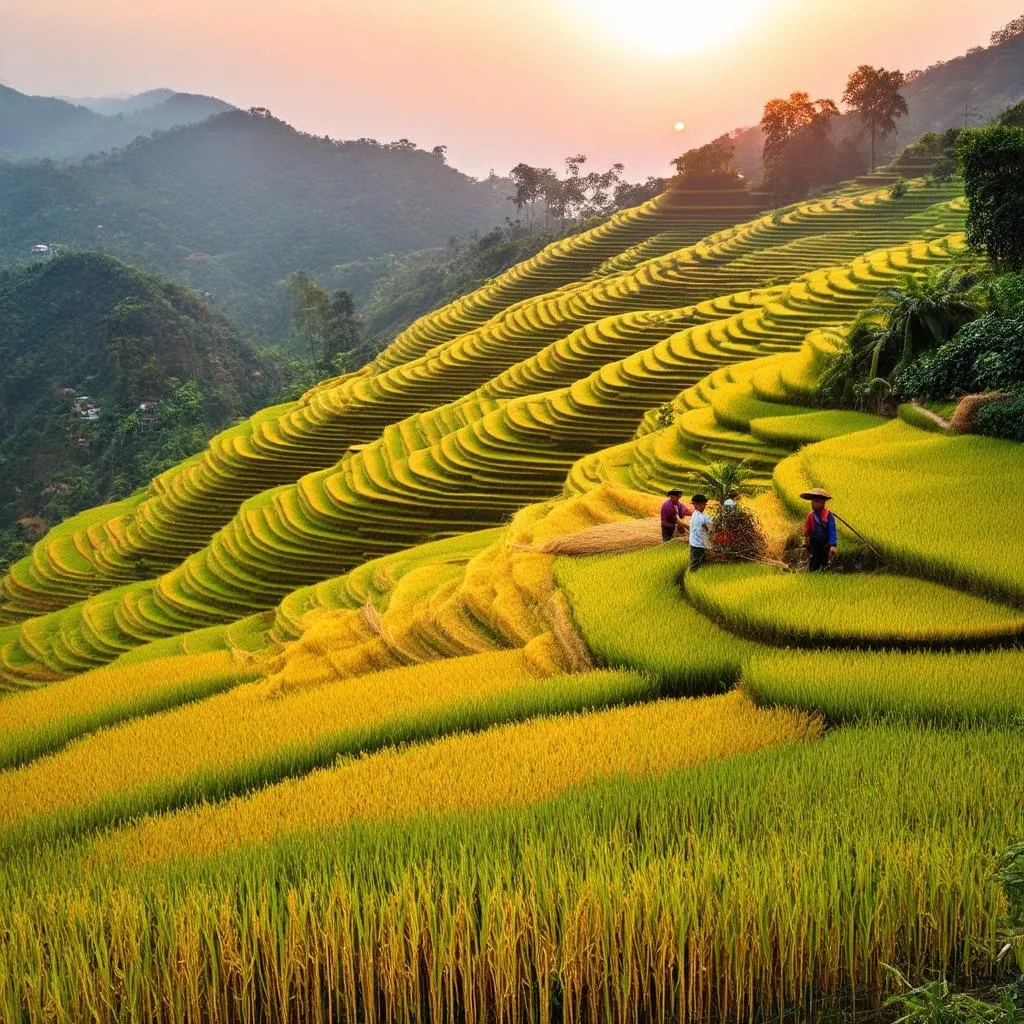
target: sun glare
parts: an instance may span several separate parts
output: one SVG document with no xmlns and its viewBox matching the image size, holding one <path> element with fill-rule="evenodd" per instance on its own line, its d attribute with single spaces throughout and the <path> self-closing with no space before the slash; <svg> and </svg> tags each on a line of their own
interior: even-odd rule
<svg viewBox="0 0 1024 1024">
<path fill-rule="evenodd" d="M 706 0 L 649 0 L 642 4 L 624 0 L 584 0 L 585 10 L 595 23 L 633 45 L 661 54 L 672 55 L 700 50 L 727 39 L 749 24 L 752 18 L 767 6 L 767 0 L 721 0 L 717 3 Z"/>
</svg>

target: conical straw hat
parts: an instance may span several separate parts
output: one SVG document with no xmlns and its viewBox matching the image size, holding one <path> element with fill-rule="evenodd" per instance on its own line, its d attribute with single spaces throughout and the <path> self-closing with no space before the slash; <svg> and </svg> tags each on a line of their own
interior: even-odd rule
<svg viewBox="0 0 1024 1024">
<path fill-rule="evenodd" d="M 799 495 L 802 500 L 809 500 L 818 499 L 831 500 L 833 496 L 826 490 L 822 488 L 813 488 L 810 490 Z"/>
</svg>

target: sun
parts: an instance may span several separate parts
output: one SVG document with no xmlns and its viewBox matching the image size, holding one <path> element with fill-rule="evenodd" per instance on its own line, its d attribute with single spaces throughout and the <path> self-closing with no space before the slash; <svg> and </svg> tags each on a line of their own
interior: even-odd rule
<svg viewBox="0 0 1024 1024">
<path fill-rule="evenodd" d="M 768 7 L 768 0 L 723 0 L 717 3 L 712 0 L 648 0 L 639 4 L 630 0 L 582 0 L 583 15 L 619 39 L 652 52 L 667 55 L 676 55 L 703 49 L 727 39 L 748 25 L 754 17 Z"/>
</svg>

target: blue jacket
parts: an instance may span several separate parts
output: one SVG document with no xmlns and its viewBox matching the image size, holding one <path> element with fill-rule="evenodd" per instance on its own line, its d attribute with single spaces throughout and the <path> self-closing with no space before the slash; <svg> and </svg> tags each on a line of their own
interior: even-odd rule
<svg viewBox="0 0 1024 1024">
<path fill-rule="evenodd" d="M 824 518 L 820 518 L 815 512 L 810 512 L 805 522 L 805 534 L 811 542 L 819 544 L 826 544 L 831 547 L 838 545 L 836 518 L 829 510 L 824 509 Z"/>
</svg>

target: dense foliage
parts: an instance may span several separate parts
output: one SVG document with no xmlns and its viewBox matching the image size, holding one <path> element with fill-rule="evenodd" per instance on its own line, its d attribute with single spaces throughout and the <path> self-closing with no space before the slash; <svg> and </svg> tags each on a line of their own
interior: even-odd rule
<svg viewBox="0 0 1024 1024">
<path fill-rule="evenodd" d="M 842 404 L 864 404 L 879 408 L 885 408 L 891 393 L 909 398 L 919 394 L 920 383 L 916 377 L 918 361 L 934 350 L 951 342 L 961 328 L 975 320 L 981 314 L 979 276 L 952 265 L 939 271 L 933 270 L 919 277 L 908 276 L 898 285 L 882 289 L 876 302 L 858 316 L 845 334 L 837 337 L 839 351 L 821 378 L 822 393 L 827 401 Z"/>
<path fill-rule="evenodd" d="M 955 399 L 968 394 L 999 393 L 1009 397 L 1005 400 L 979 406 L 972 416 L 972 427 L 980 433 L 1015 440 L 1024 440 L 1024 275 L 1008 274 L 988 282 L 985 298 L 987 312 L 958 329 L 952 338 L 899 369 L 893 380 L 895 394 L 901 398 Z"/>
<path fill-rule="evenodd" d="M 466 236 L 502 221 L 509 210 L 507 181 L 496 179 L 478 183 L 446 165 L 438 155 L 416 149 L 412 143 L 383 145 L 372 140 L 341 142 L 305 135 L 263 112 L 232 111 L 195 125 L 137 141 L 119 152 L 78 165 L 0 165 L 0 218 L 5 226 L 0 258 L 25 258 L 35 243 L 104 250 L 204 292 L 254 334 L 271 341 L 285 331 L 285 309 L 277 283 L 299 267 L 325 279 L 339 263 L 436 246 L 453 234 Z"/>
<path fill-rule="evenodd" d="M 614 210 L 652 197 L 660 191 L 663 184 L 661 179 L 649 178 L 645 184 L 637 185 L 623 179 L 624 164 L 617 163 L 605 171 L 582 171 L 589 158 L 584 153 L 565 158 L 565 173 L 561 178 L 553 169 L 534 167 L 524 162 L 518 164 L 508 173 L 514 190 L 506 199 L 515 206 L 517 220 L 521 219 L 525 209 L 528 222 L 532 223 L 541 212 L 545 229 L 550 229 L 552 222 L 564 229 L 568 222 L 608 216 Z M 642 200 L 637 197 L 637 190 L 643 193 Z"/>
<path fill-rule="evenodd" d="M 215 430 L 270 398 L 277 380 L 262 371 L 246 341 L 227 320 L 181 288 L 135 271 L 108 256 L 88 254 L 59 257 L 22 270 L 0 274 L 0 361 L 5 368 L 0 383 L 0 504 L 3 526 L 1 558 L 5 560 L 38 531 L 82 508 L 125 495 L 161 471 L 200 449 Z"/>
<path fill-rule="evenodd" d="M 1024 387 L 1024 316 L 1005 318 L 995 313 L 989 313 L 960 330 L 954 337 L 934 351 L 925 354 L 900 374 L 899 385 L 902 393 L 940 399 L 990 391 L 1016 391 Z"/>
<path fill-rule="evenodd" d="M 796 197 L 804 195 L 814 186 L 835 180 L 834 151 L 831 135 L 831 121 L 840 114 L 835 104 L 830 98 L 812 101 L 806 92 L 795 92 L 787 99 L 772 99 L 765 106 L 761 122 L 764 139 L 763 159 L 765 170 L 764 184 L 774 193 Z"/>
<path fill-rule="evenodd" d="M 724 135 L 706 144 L 688 151 L 672 161 L 678 174 L 671 182 L 672 187 L 699 189 L 730 189 L 743 187 L 742 175 L 734 167 L 735 145 L 729 135 Z"/>
<path fill-rule="evenodd" d="M 956 153 L 969 205 L 967 236 L 970 246 L 985 252 L 994 265 L 1006 270 L 1024 270 L 1024 128 L 995 125 L 982 129 L 962 132 L 958 139 Z"/>
</svg>

